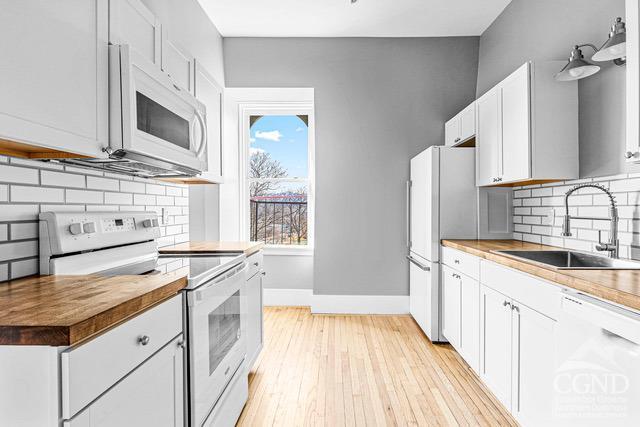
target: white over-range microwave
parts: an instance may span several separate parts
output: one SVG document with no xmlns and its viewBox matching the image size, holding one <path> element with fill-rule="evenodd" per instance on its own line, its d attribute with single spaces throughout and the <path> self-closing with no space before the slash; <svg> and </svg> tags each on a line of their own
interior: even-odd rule
<svg viewBox="0 0 640 427">
<path fill-rule="evenodd" d="M 110 45 L 109 50 L 109 103 L 110 143 L 106 151 L 109 158 L 99 159 L 75 159 L 70 161 L 123 173 L 148 177 L 176 177 L 195 176 L 207 170 L 207 149 L 206 108 L 191 93 L 175 84 L 169 75 L 127 45 Z"/>
</svg>

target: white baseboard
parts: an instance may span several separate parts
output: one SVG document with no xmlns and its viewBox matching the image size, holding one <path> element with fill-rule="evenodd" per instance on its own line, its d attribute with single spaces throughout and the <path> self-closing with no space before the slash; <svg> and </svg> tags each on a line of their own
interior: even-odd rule
<svg viewBox="0 0 640 427">
<path fill-rule="evenodd" d="M 265 288 L 263 291 L 263 306 L 311 306 L 311 303 L 313 295 L 311 289 L 271 289 Z"/>
<path fill-rule="evenodd" d="M 360 295 L 317 295 L 313 295 L 311 310 L 312 313 L 341 314 L 409 314 L 409 296 L 403 296 Z"/>
</svg>

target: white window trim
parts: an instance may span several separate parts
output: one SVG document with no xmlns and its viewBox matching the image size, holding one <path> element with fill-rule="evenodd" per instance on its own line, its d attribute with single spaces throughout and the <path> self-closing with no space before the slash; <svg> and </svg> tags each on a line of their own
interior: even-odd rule
<svg viewBox="0 0 640 427">
<path fill-rule="evenodd" d="M 265 255 L 313 255 L 315 239 L 315 117 L 314 104 L 311 100 L 301 102 L 266 102 L 244 103 L 239 106 L 239 133 L 240 137 L 239 162 L 240 204 L 239 208 L 242 239 L 249 240 L 250 236 L 249 221 L 249 186 L 248 173 L 250 138 L 249 116 L 261 115 L 308 115 L 308 179 L 300 179 L 292 178 L 283 180 L 292 181 L 308 181 L 307 222 L 307 245 L 303 246 L 287 245 L 264 245 Z"/>
</svg>

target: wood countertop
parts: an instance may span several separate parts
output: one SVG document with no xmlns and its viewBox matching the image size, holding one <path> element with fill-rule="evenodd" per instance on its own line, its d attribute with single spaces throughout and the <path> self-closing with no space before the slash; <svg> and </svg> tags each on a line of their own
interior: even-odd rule
<svg viewBox="0 0 640 427">
<path fill-rule="evenodd" d="M 236 242 L 204 241 L 190 241 L 171 246 L 162 247 L 158 250 L 162 254 L 177 254 L 200 253 L 244 253 L 247 257 L 259 251 L 264 247 L 264 243 L 247 241 L 241 242 L 240 241 Z"/>
<path fill-rule="evenodd" d="M 150 276 L 122 276 L 104 277 L 92 275 L 64 276 L 36 276 L 0 283 L 0 345 L 35 345 L 68 346 L 74 345 L 123 321 L 177 294 L 186 284 L 186 274 L 178 270 L 171 273 Z"/>
<path fill-rule="evenodd" d="M 536 263 L 521 261 L 492 252 L 498 250 L 565 250 L 561 248 L 512 240 L 450 240 L 446 239 L 442 241 L 443 246 L 450 247 L 506 266 L 579 291 L 629 307 L 636 310 L 640 310 L 640 270 L 559 270 Z"/>
</svg>

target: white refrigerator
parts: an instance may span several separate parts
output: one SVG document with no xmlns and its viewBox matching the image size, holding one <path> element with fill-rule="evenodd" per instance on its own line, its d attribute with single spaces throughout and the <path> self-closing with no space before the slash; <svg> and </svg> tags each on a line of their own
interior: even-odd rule
<svg viewBox="0 0 640 427">
<path fill-rule="evenodd" d="M 441 317 L 440 308 L 441 292 L 440 241 L 445 238 L 460 239 L 476 239 L 478 235 L 477 219 L 478 215 L 477 202 L 478 198 L 475 183 L 475 149 L 432 146 L 411 159 L 410 171 L 410 179 L 407 183 L 407 238 L 409 269 L 410 313 L 432 342 L 446 341 L 441 332 Z"/>
</svg>

